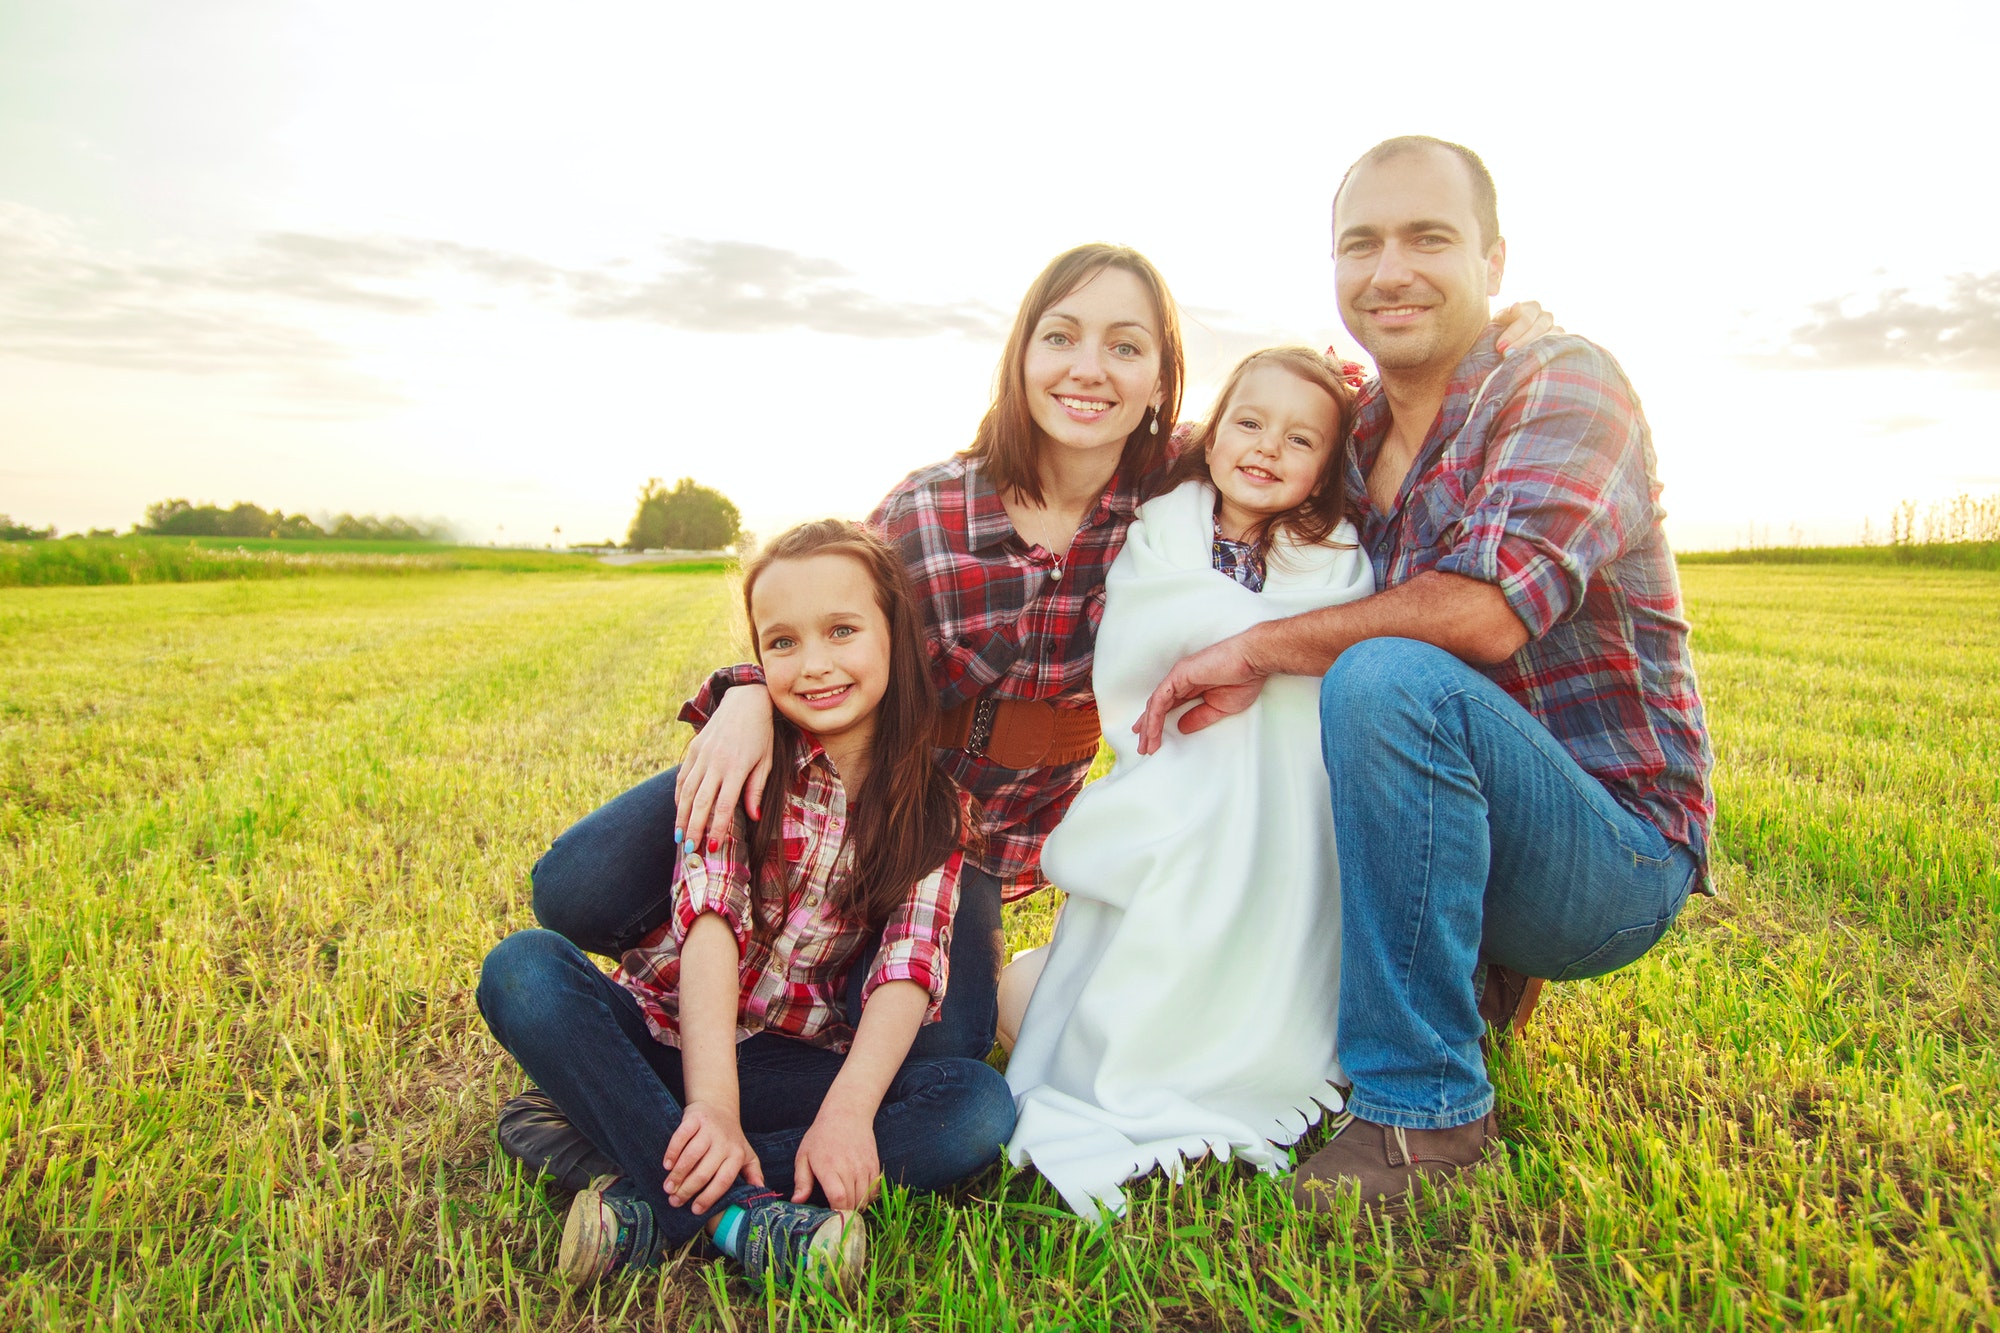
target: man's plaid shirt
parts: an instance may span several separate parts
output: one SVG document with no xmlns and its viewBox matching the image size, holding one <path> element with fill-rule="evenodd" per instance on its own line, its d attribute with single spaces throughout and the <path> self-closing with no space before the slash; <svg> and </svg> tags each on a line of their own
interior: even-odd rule
<svg viewBox="0 0 2000 1333">
<path fill-rule="evenodd" d="M 1019 537 L 979 460 L 961 455 L 911 474 L 885 497 L 868 521 L 896 547 L 915 585 L 926 621 L 933 680 L 943 710 L 989 692 L 1003 699 L 1040 700 L 1071 709 L 1091 705 L 1092 651 L 1104 604 L 1106 571 L 1123 544 L 1139 504 L 1158 489 L 1166 469 L 1141 477 L 1116 473 L 1074 537 L 1056 580 L 1052 553 Z M 1041 845 L 1066 811 L 1089 771 L 1091 761 L 1018 771 L 957 750 L 939 751 L 950 774 L 979 802 L 983 849 L 967 854 L 970 864 L 1000 879 L 1010 900 L 1038 888 Z M 714 674 L 680 715 L 697 726 L 704 724 L 721 692 L 731 685 L 762 680 L 755 667 L 731 667 Z"/>
<path fill-rule="evenodd" d="M 771 938 L 759 941 L 752 930 L 749 853 L 745 817 L 739 809 L 731 831 L 714 853 L 688 852 L 680 861 L 672 916 L 624 954 L 614 977 L 638 999 L 649 1028 L 660 1041 L 677 1046 L 681 946 L 697 918 L 710 911 L 728 921 L 740 953 L 738 1041 L 763 1030 L 845 1052 L 854 1034 L 843 1002 L 846 980 L 858 951 L 876 936 L 865 924 L 834 915 L 827 898 L 854 861 L 844 786 L 822 747 L 806 736 L 793 794 L 783 810 L 782 857 L 762 868 L 766 890 L 784 893 L 785 911 Z M 950 924 L 956 904 L 962 857 L 956 852 L 915 887 L 881 930 L 881 942 L 862 992 L 862 1003 L 886 981 L 909 980 L 924 986 L 931 996 L 925 1022 L 936 1021 L 947 984 Z"/>
<path fill-rule="evenodd" d="M 1380 588 L 1390 588 L 1432 568 L 1496 585 L 1531 638 L 1512 659 L 1484 670 L 1551 731 L 1573 758 L 1625 806 L 1704 858 L 1715 804 L 1709 785 L 1712 757 L 1692 664 L 1675 564 L 1664 535 L 1653 447 L 1635 392 L 1610 354 L 1577 336 L 1548 335 L 1500 358 L 1490 326 L 1458 369 L 1392 513 L 1381 513 L 1370 504 L 1365 479 L 1390 426 L 1390 406 L 1378 382 L 1363 389 L 1347 472 L 1348 496 Z"/>
</svg>

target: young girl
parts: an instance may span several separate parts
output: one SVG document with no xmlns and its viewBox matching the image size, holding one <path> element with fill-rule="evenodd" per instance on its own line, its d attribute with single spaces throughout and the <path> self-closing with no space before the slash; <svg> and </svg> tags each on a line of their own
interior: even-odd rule
<svg viewBox="0 0 2000 1333">
<path fill-rule="evenodd" d="M 883 1178 L 935 1190 L 991 1164 L 1012 1127 L 1012 1102 L 1002 1078 L 983 1063 L 959 1058 L 904 1061 L 921 1024 L 936 1019 L 947 982 L 950 929 L 970 812 L 926 744 L 936 719 L 918 616 L 898 557 L 878 538 L 854 524 L 827 519 L 788 531 L 754 559 L 745 576 L 745 604 L 778 725 L 776 758 L 764 789 L 765 816 L 748 836 L 743 823 L 680 858 L 670 917 L 624 953 L 620 970 L 607 978 L 563 936 L 541 929 L 513 934 L 486 957 L 477 999 L 491 1030 L 559 1109 L 617 1168 L 576 1195 L 564 1229 L 558 1269 L 579 1284 L 659 1262 L 662 1252 L 704 1234 L 758 1283 L 783 1283 L 810 1269 L 838 1283 L 854 1278 L 865 1258 L 865 1226 L 857 1214 Z M 859 1025 L 849 1026 L 846 981 L 860 969 Z"/>
<path fill-rule="evenodd" d="M 1020 1111 L 1009 1157 L 1035 1164 L 1079 1214 L 1123 1208 L 1122 1181 L 1211 1151 L 1273 1169 L 1283 1164 L 1273 1144 L 1294 1141 L 1324 1106 L 1340 1107 L 1334 1044 L 1339 958 L 1339 908 L 1328 783 L 1318 749 L 1318 680 L 1274 678 L 1251 709 L 1189 736 L 1169 727 L 1166 748 L 1141 761 L 1128 728 L 1165 670 L 1186 653 L 1264 621 L 1368 595 L 1372 570 L 1342 514 L 1344 453 L 1355 394 L 1334 363 L 1306 348 L 1283 348 L 1254 353 L 1232 372 L 1211 414 L 1174 465 L 1175 490 L 1143 506 L 1110 573 L 1093 682 L 1117 765 L 1078 798 L 1044 846 L 1043 868 L 1070 895 L 1053 940 L 1042 963 L 1008 1068 Z"/>
</svg>

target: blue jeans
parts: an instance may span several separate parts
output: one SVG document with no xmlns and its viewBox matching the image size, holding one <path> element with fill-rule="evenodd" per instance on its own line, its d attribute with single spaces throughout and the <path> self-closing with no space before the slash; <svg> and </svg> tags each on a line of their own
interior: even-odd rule
<svg viewBox="0 0 2000 1333">
<path fill-rule="evenodd" d="M 485 958 L 477 993 L 478 1007 L 494 1035 L 577 1128 L 621 1168 L 618 1191 L 650 1208 L 657 1249 L 690 1241 L 711 1216 L 666 1202 L 664 1154 L 687 1102 L 679 1050 L 652 1037 L 636 1000 L 562 936 L 546 930 L 526 930 L 505 938 Z M 944 1059 L 906 1061 L 885 1095 L 874 1122 L 878 1158 L 885 1178 L 921 1190 L 939 1190 L 992 1164 L 1013 1130 L 1014 1105 L 1003 1076 L 977 1060 Z M 768 1191 L 791 1195 L 796 1152 L 843 1063 L 843 1055 L 788 1038 L 760 1033 L 737 1045 L 741 1126 L 762 1167 Z M 739 1178 L 721 1199 L 735 1204 L 761 1191 Z"/>
<path fill-rule="evenodd" d="M 1485 958 L 1532 976 L 1564 981 L 1603 975 L 1640 958 L 1677 918 L 1695 878 L 1700 857 L 1622 806 L 1574 761 L 1550 732 L 1486 676 L 1435 646 L 1394 638 L 1367 640 L 1344 652 L 1322 682 L 1321 736 L 1331 785 L 1343 900 L 1338 1057 L 1353 1086 L 1348 1108 L 1367 1121 L 1416 1129 L 1447 1129 L 1485 1116 L 1495 1101 L 1479 1047 L 1476 979 Z"/>
<path fill-rule="evenodd" d="M 538 921 L 588 952 L 615 957 L 669 917 L 672 910 L 676 766 L 613 799 L 563 832 L 533 868 L 533 907 Z M 992 1049 L 997 1018 L 997 984 L 1002 961 L 1001 885 L 995 877 L 969 867 L 961 878 L 958 904 L 952 925 L 947 992 L 938 1022 L 924 1026 L 912 1048 L 911 1059 L 954 1057 L 982 1060 Z M 847 990 L 850 1021 L 859 1022 L 859 995 L 876 950 L 872 945 L 859 956 Z"/>
</svg>

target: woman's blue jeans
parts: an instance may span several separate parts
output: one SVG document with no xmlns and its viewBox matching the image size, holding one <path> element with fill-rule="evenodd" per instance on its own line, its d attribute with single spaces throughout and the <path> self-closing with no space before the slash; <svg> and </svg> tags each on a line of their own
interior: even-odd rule
<svg viewBox="0 0 2000 1333">
<path fill-rule="evenodd" d="M 676 850 L 673 841 L 677 765 L 620 795 L 564 831 L 533 868 L 533 906 L 538 922 L 588 951 L 615 958 L 671 914 Z M 997 1012 L 997 987 L 1002 958 L 1001 884 L 992 876 L 968 866 L 961 878 L 958 904 L 952 924 L 947 991 L 938 1021 L 922 1028 L 911 1051 L 911 1059 L 953 1057 L 983 1060 L 993 1046 Z M 876 949 L 869 947 L 857 959 L 847 988 L 850 1020 L 859 1023 L 860 994 Z"/>
<path fill-rule="evenodd" d="M 478 1006 L 493 1034 L 576 1127 L 620 1167 L 619 1192 L 645 1203 L 653 1217 L 654 1250 L 691 1241 L 714 1211 L 698 1216 L 666 1201 L 664 1153 L 687 1104 L 679 1050 L 653 1037 L 633 996 L 603 973 L 574 944 L 550 930 L 526 930 L 507 937 L 486 956 L 477 993 Z M 938 1190 L 990 1166 L 1013 1130 L 1014 1105 L 1003 1076 L 978 1060 L 907 1060 L 894 1079 L 873 1122 L 883 1176 L 915 1189 Z M 758 1034 L 737 1044 L 740 1122 L 763 1170 L 767 1190 L 791 1196 L 796 1152 L 844 1061 L 841 1054 L 773 1034 Z M 721 1202 L 738 1203 L 761 1191 L 738 1178 Z"/>
<path fill-rule="evenodd" d="M 1338 1056 L 1353 1085 L 1348 1108 L 1366 1121 L 1417 1129 L 1450 1128 L 1484 1116 L 1495 1101 L 1478 1044 L 1485 1026 L 1477 1011 L 1477 976 L 1485 958 L 1532 976 L 1565 981 L 1609 973 L 1641 957 L 1676 919 L 1697 876 L 1699 853 L 1669 841 L 1648 821 L 1621 806 L 1534 717 L 1479 671 L 1432 645 L 1394 638 L 1367 640 L 1344 652 L 1322 682 L 1322 742 L 1331 785 L 1343 899 Z"/>
</svg>

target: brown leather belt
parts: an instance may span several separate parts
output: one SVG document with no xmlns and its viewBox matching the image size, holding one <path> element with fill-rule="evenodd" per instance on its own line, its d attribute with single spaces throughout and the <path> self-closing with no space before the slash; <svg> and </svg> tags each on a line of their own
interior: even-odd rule
<svg viewBox="0 0 2000 1333">
<path fill-rule="evenodd" d="M 1073 763 L 1094 756 L 1099 745 L 1100 719 L 1094 704 L 1082 708 L 1056 707 L 1046 702 L 999 699 L 988 694 L 942 713 L 935 736 L 936 744 L 981 756 L 1004 767 L 1024 770 Z"/>
</svg>

